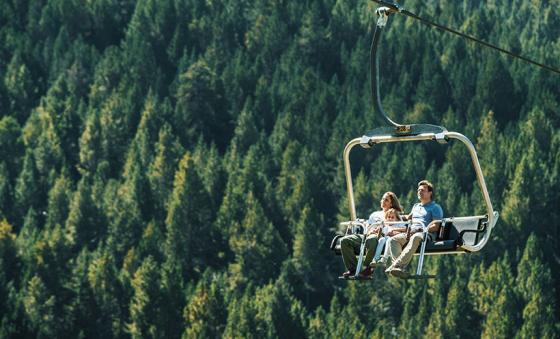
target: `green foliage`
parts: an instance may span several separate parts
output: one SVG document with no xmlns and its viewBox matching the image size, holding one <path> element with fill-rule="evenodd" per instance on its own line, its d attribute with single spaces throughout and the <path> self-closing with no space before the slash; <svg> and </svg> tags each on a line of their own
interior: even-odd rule
<svg viewBox="0 0 560 339">
<path fill-rule="evenodd" d="M 375 274 L 374 282 L 349 284 L 335 278 L 344 268 L 327 250 L 337 221 L 349 218 L 342 152 L 347 142 L 380 125 L 371 103 L 368 64 L 375 5 L 366 1 L 260 1 L 51 0 L 0 2 L 0 337 L 166 337 L 225 337 L 230 338 L 299 337 L 558 337 L 560 218 L 560 106 L 559 77 L 396 15 L 391 17 L 381 40 L 381 93 L 384 106 L 394 120 L 403 123 L 433 123 L 464 134 L 475 143 L 492 202 L 501 215 L 483 252 L 459 257 L 428 257 L 424 269 L 439 276 L 436 281 L 404 283 Z M 414 188 L 419 179 L 431 179 L 446 216 L 478 215 L 486 213 L 468 152 L 458 141 L 442 146 L 432 142 L 379 145 L 351 153 L 353 183 L 358 217 L 367 218 L 385 191 L 396 192 L 407 212 L 416 199 Z M 560 16 L 558 1 L 406 1 L 407 10 L 558 68 Z"/>
<path fill-rule="evenodd" d="M 243 219 L 239 222 L 232 222 L 229 244 L 235 256 L 235 261 L 231 266 L 231 271 L 240 282 L 253 281 L 257 283 L 264 283 L 275 277 L 281 266 L 281 262 L 285 259 L 287 250 L 285 245 L 278 232 L 264 214 L 262 206 L 250 191 L 246 201 L 247 211 Z"/>
<path fill-rule="evenodd" d="M 159 279 L 158 268 L 152 257 L 148 256 L 143 262 L 134 274 L 131 283 L 134 292 L 130 306 L 130 316 L 131 322 L 127 324 L 127 332 L 134 338 L 142 338 L 146 337 L 153 338 L 159 337 L 160 333 L 156 325 L 159 321 L 158 316 L 160 313 L 158 308 L 160 302 Z"/>
<path fill-rule="evenodd" d="M 49 294 L 48 290 L 40 277 L 34 276 L 29 282 L 24 293 L 24 302 L 25 312 L 32 327 L 36 332 L 39 337 L 51 337 L 57 335 L 59 328 L 59 323 L 56 318 L 55 311 L 55 305 L 56 299 L 54 295 Z"/>
<path fill-rule="evenodd" d="M 197 172 L 192 156 L 187 152 L 183 157 L 175 174 L 174 187 L 169 203 L 169 211 L 166 219 L 167 233 L 165 244 L 165 253 L 168 260 L 178 267 L 184 276 L 189 278 L 202 273 L 203 269 L 212 262 L 216 252 L 213 243 L 217 231 L 210 222 L 209 207 L 209 196 Z"/>
<path fill-rule="evenodd" d="M 198 338 L 219 337 L 223 332 L 225 327 L 227 316 L 227 310 L 224 306 L 223 284 L 219 279 L 224 277 L 212 273 L 207 269 L 199 282 L 195 291 L 184 311 L 184 317 L 187 325 L 182 337 L 187 338 Z"/>
</svg>

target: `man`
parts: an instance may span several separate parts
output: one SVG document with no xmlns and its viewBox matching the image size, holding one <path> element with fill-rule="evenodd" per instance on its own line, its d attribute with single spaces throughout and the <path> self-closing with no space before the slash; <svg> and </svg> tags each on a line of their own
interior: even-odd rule
<svg viewBox="0 0 560 339">
<path fill-rule="evenodd" d="M 344 264 L 347 269 L 347 271 L 343 273 L 343 277 L 347 278 L 354 275 L 357 267 L 357 261 L 355 253 L 360 247 L 363 235 L 355 234 L 345 235 L 341 240 L 341 252 Z M 391 192 L 384 193 L 380 202 L 380 211 L 373 212 L 368 219 L 368 224 L 376 224 L 383 220 L 385 211 L 386 211 L 392 208 L 400 212 L 404 211 L 395 193 Z M 360 273 L 360 276 L 364 278 L 371 276 L 373 273 L 373 267 L 369 266 L 373 258 L 378 242 L 378 228 L 373 228 L 366 236 L 365 250 L 363 263 L 364 271 Z"/>
<path fill-rule="evenodd" d="M 433 201 L 434 193 L 433 185 L 428 180 L 423 180 L 418 183 L 417 196 L 420 202 L 414 205 L 411 212 L 406 218 L 411 221 L 411 232 L 413 234 L 408 241 L 406 233 L 397 234 L 389 239 L 386 246 L 389 246 L 389 253 L 392 260 L 392 264 L 385 272 L 400 278 L 407 278 L 410 274 L 406 271 L 406 267 L 412 259 L 414 254 L 423 240 L 423 228 L 427 226 L 431 240 L 435 240 L 439 226 L 443 217 L 443 211 L 440 205 Z"/>
</svg>

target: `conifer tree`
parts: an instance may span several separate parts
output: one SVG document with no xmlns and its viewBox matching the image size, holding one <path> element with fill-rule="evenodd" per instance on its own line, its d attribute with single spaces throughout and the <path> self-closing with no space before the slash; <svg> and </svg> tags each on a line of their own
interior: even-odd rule
<svg viewBox="0 0 560 339">
<path fill-rule="evenodd" d="M 160 295 L 160 280 L 157 265 L 151 256 L 148 256 L 142 263 L 135 273 L 131 282 L 134 294 L 130 302 L 130 322 L 126 324 L 127 332 L 134 338 L 156 338 L 160 336 L 161 332 L 158 328 Z"/>
<path fill-rule="evenodd" d="M 155 146 L 155 154 L 151 164 L 149 165 L 147 175 L 150 186 L 152 196 L 154 197 L 153 204 L 154 213 L 160 220 L 164 220 L 167 213 L 168 203 L 169 198 L 173 190 L 173 178 L 180 153 L 183 154 L 180 146 L 175 141 L 171 131 L 171 127 L 167 124 L 163 124 L 158 135 L 158 140 Z"/>
<path fill-rule="evenodd" d="M 193 159 L 205 189 L 208 193 L 210 199 L 208 207 L 210 214 L 209 218 L 214 220 L 223 198 L 225 186 L 226 176 L 222 158 L 215 144 L 210 145 L 209 147 L 204 145 L 201 138 L 193 151 Z"/>
<path fill-rule="evenodd" d="M 519 318 L 518 309 L 518 298 L 514 288 L 514 278 L 511 270 L 510 255 L 506 252 L 504 256 L 491 264 L 486 270 L 482 264 L 473 271 L 469 280 L 468 289 L 474 297 L 474 302 L 475 310 L 485 317 L 482 322 L 482 332 L 481 336 L 487 337 L 504 336 L 511 336 L 515 334 Z"/>
<path fill-rule="evenodd" d="M 106 335 L 115 337 L 122 336 L 124 331 L 124 324 L 125 320 L 123 316 L 125 312 L 121 305 L 126 305 L 123 300 L 124 296 L 120 281 L 118 279 L 118 272 L 115 263 L 115 259 L 104 247 L 99 247 L 93 254 L 88 269 L 88 284 L 92 291 L 94 299 L 99 308 L 99 317 L 95 319 L 95 322 L 98 333 L 102 333 Z"/>
<path fill-rule="evenodd" d="M 98 163 L 104 158 L 101 149 L 101 128 L 99 116 L 95 111 L 88 111 L 87 117 L 85 123 L 85 127 L 79 140 L 79 158 L 78 169 L 83 173 L 95 173 Z"/>
<path fill-rule="evenodd" d="M 167 230 L 165 248 L 167 259 L 171 264 L 175 265 L 184 279 L 191 279 L 200 274 L 208 265 L 212 263 L 212 259 L 218 249 L 214 245 L 216 231 L 209 219 L 210 214 L 208 209 L 209 203 L 208 193 L 205 189 L 196 169 L 191 155 L 187 152 L 183 157 L 175 174 L 173 193 L 169 201 L 169 209 L 165 223 Z"/>
<path fill-rule="evenodd" d="M 528 173 L 534 173 L 540 169 L 542 164 L 536 160 L 538 156 L 537 154 L 538 150 L 535 144 L 531 144 L 523 155 L 520 161 L 516 166 L 514 175 L 510 182 L 510 186 L 505 193 L 502 211 L 503 219 L 507 226 L 517 230 L 522 231 L 533 229 L 540 233 L 543 226 L 542 223 L 535 219 L 540 214 L 545 212 L 542 209 L 542 202 L 534 199 L 538 196 L 535 192 L 545 189 L 541 186 L 545 183 L 540 178 L 532 176 Z M 532 213 L 526 215 L 520 213 L 522 206 L 532 206 Z"/>
<path fill-rule="evenodd" d="M 102 213 L 106 216 L 107 224 L 107 242 L 108 248 L 115 257 L 119 264 L 129 249 L 136 245 L 140 238 L 144 227 L 144 223 L 139 205 L 138 193 L 135 189 L 133 181 L 126 181 L 119 185 L 113 181 L 111 186 L 106 189 L 103 202 Z M 100 227 L 96 225 L 96 230 Z M 100 224 L 103 225 L 102 219 Z"/>
<path fill-rule="evenodd" d="M 481 130 L 477 142 L 476 148 L 480 156 L 480 160 L 483 171 L 484 177 L 488 187 L 492 189 L 489 192 L 494 201 L 496 197 L 501 197 L 506 185 L 507 176 L 503 174 L 505 170 L 505 164 L 503 147 L 500 147 L 503 142 L 496 123 L 493 112 L 489 111 L 484 117 L 481 122 Z"/>
<path fill-rule="evenodd" d="M 15 276 L 18 268 L 18 261 L 16 257 L 16 236 L 13 232 L 12 227 L 5 219 L 0 219 L 0 292 L 4 296 L 8 296 L 11 284 L 8 282 L 15 280 Z M 14 306 L 9 304 L 10 300 L 6 298 L 0 301 L 0 313 L 6 316 L 11 312 L 7 311 Z M 4 321 L 1 318 L 0 321 Z"/>
<path fill-rule="evenodd" d="M 555 298 L 555 289 L 552 282 L 550 270 L 546 262 L 541 259 L 543 255 L 539 245 L 539 241 L 535 235 L 531 234 L 528 239 L 521 259 L 517 268 L 518 275 L 516 279 L 516 286 L 523 300 L 525 305 L 522 312 L 523 323 L 518 333 L 521 337 L 553 337 L 559 334 L 554 326 L 558 321 L 557 317 L 554 311 L 556 303 Z"/>
<path fill-rule="evenodd" d="M 9 182 L 13 182 L 13 178 L 16 176 L 21 164 L 21 158 L 24 154 L 24 149 L 21 136 L 22 130 L 16 119 L 11 116 L 5 116 L 0 119 L 0 158 L 6 165 L 7 174 L 9 174 L 6 178 Z"/>
<path fill-rule="evenodd" d="M 101 213 L 91 191 L 91 185 L 90 181 L 84 178 L 78 184 L 77 190 L 73 195 L 66 211 L 68 217 L 65 221 L 65 225 L 66 235 L 69 242 L 75 249 L 80 249 L 85 247 L 92 249 L 96 247 L 106 233 L 107 225 L 107 220 Z"/>
<path fill-rule="evenodd" d="M 200 134 L 207 141 L 214 141 L 220 149 L 224 149 L 226 144 L 229 140 L 229 126 L 230 122 L 228 116 L 225 106 L 223 95 L 223 89 L 220 80 L 204 61 L 200 60 L 189 67 L 188 71 L 180 77 L 176 96 L 177 102 L 174 119 L 174 125 L 180 126 L 184 126 L 184 130 L 180 133 L 183 144 L 191 144 L 195 142 Z"/>
<path fill-rule="evenodd" d="M 69 179 L 62 173 L 56 180 L 48 195 L 47 215 L 45 224 L 47 228 L 52 228 L 57 224 L 63 226 L 68 216 L 70 206 L 70 202 L 72 198 L 71 183 Z"/>
<path fill-rule="evenodd" d="M 70 295 L 68 301 L 63 308 L 64 317 L 67 319 L 67 326 L 65 332 L 77 337 L 85 337 L 100 334 L 108 335 L 108 333 L 103 333 L 92 320 L 98 318 L 100 310 L 93 297 L 93 292 L 88 283 L 88 269 L 91 259 L 91 253 L 84 248 L 79 254 L 75 260 L 70 277 L 63 287 L 69 290 Z"/>
<path fill-rule="evenodd" d="M 241 222 L 235 221 L 231 227 L 231 235 L 229 240 L 229 244 L 235 256 L 235 261 L 231 266 L 232 274 L 236 275 L 241 282 L 247 281 L 251 281 L 257 284 L 266 282 L 270 279 L 275 277 L 280 268 L 280 264 L 285 258 L 287 251 L 286 246 L 280 237 L 277 231 L 266 217 L 260 203 L 255 197 L 252 192 L 249 192 L 246 202 L 247 210 L 245 216 Z"/>
<path fill-rule="evenodd" d="M 36 275 L 28 283 L 25 290 L 24 299 L 24 305 L 27 318 L 38 337 L 45 338 L 58 335 L 59 327 L 59 323 L 56 318 L 55 307 L 56 297 L 50 294 L 45 285 L 40 277 Z"/>
<path fill-rule="evenodd" d="M 103 103 L 99 112 L 99 125 L 100 129 L 99 148 L 101 152 L 100 159 L 108 161 L 110 165 L 110 171 L 111 177 L 116 177 L 122 168 L 123 162 L 122 154 L 125 154 L 131 137 L 131 130 L 136 126 L 132 120 L 131 116 L 127 114 L 130 107 L 126 107 L 126 102 L 118 92 L 113 92 Z M 96 132 L 97 122 L 93 119 L 91 142 L 93 142 L 89 149 L 93 150 L 96 142 Z"/>
<path fill-rule="evenodd" d="M 228 315 L 226 327 L 223 336 L 225 338 L 261 338 L 267 336 L 267 332 L 265 332 L 265 328 L 266 324 L 261 324 L 257 317 L 257 310 L 252 301 L 254 299 L 247 293 L 251 289 L 246 289 L 247 292 L 238 299 L 233 299 L 228 307 Z"/>
<path fill-rule="evenodd" d="M 15 113 L 12 115 L 22 124 L 29 115 L 29 110 L 31 109 L 36 98 L 34 82 L 33 80 L 34 76 L 32 73 L 21 52 L 20 51 L 13 54 L 10 61 L 6 67 L 4 74 L 3 81 L 4 88 L 6 89 L 8 96 L 10 110 Z"/>
<path fill-rule="evenodd" d="M 224 300 L 223 291 L 223 287 L 219 281 L 221 277 L 210 271 L 206 270 L 198 283 L 194 294 L 185 308 L 183 313 L 187 326 L 183 333 L 183 338 L 199 338 L 216 337 L 221 336 L 225 328 L 227 317 L 227 311 Z"/>
<path fill-rule="evenodd" d="M 61 145 L 61 140 L 55 128 L 55 122 L 53 118 L 41 105 L 32 115 L 28 120 L 24 129 L 24 142 L 27 149 L 33 152 L 36 167 L 39 173 L 43 176 L 47 176 L 52 169 L 60 169 L 65 162 L 64 154 Z"/>
<path fill-rule="evenodd" d="M 477 78 L 476 93 L 476 98 L 487 107 L 495 112 L 495 118 L 497 122 L 503 124 L 514 117 L 518 116 L 519 107 L 516 99 L 518 96 L 515 90 L 514 83 L 509 71 L 504 65 L 502 60 L 497 55 L 486 59 L 487 61 L 481 70 L 480 74 Z"/>
<path fill-rule="evenodd" d="M 10 176 L 7 169 L 6 163 L 3 160 L 0 164 L 0 218 L 6 218 L 10 216 L 9 213 L 11 205 L 13 202 L 13 189 L 10 184 Z"/>
<path fill-rule="evenodd" d="M 303 319 L 303 307 L 291 294 L 291 290 L 288 284 L 283 279 L 279 279 L 273 284 L 269 284 L 257 290 L 254 300 L 257 312 L 256 315 L 257 326 L 262 327 L 267 337 L 279 337 L 283 338 L 302 337 L 305 335 L 305 323 Z M 290 326 L 285 326 L 285 324 L 290 324 Z"/>
</svg>

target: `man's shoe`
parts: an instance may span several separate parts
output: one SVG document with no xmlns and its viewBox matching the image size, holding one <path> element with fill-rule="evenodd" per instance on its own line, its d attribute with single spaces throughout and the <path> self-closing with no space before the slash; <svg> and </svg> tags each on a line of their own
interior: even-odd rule
<svg viewBox="0 0 560 339">
<path fill-rule="evenodd" d="M 404 279 L 408 278 L 410 275 L 405 269 L 398 267 L 394 267 L 388 272 L 393 276 L 399 278 Z"/>
<path fill-rule="evenodd" d="M 385 273 L 388 274 L 390 274 L 391 270 L 395 269 L 394 268 L 394 267 L 395 266 L 391 265 L 385 269 Z"/>
</svg>

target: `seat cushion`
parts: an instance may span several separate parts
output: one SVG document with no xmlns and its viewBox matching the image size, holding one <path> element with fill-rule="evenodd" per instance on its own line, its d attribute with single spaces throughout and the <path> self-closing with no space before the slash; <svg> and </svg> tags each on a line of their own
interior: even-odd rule
<svg viewBox="0 0 560 339">
<path fill-rule="evenodd" d="M 440 241 L 433 242 L 429 241 L 426 245 L 426 252 L 430 253 L 431 252 L 448 251 L 457 249 L 456 248 L 456 241 L 454 240 L 438 240 Z M 417 252 L 420 252 L 420 245 L 419 248 Z"/>
</svg>

